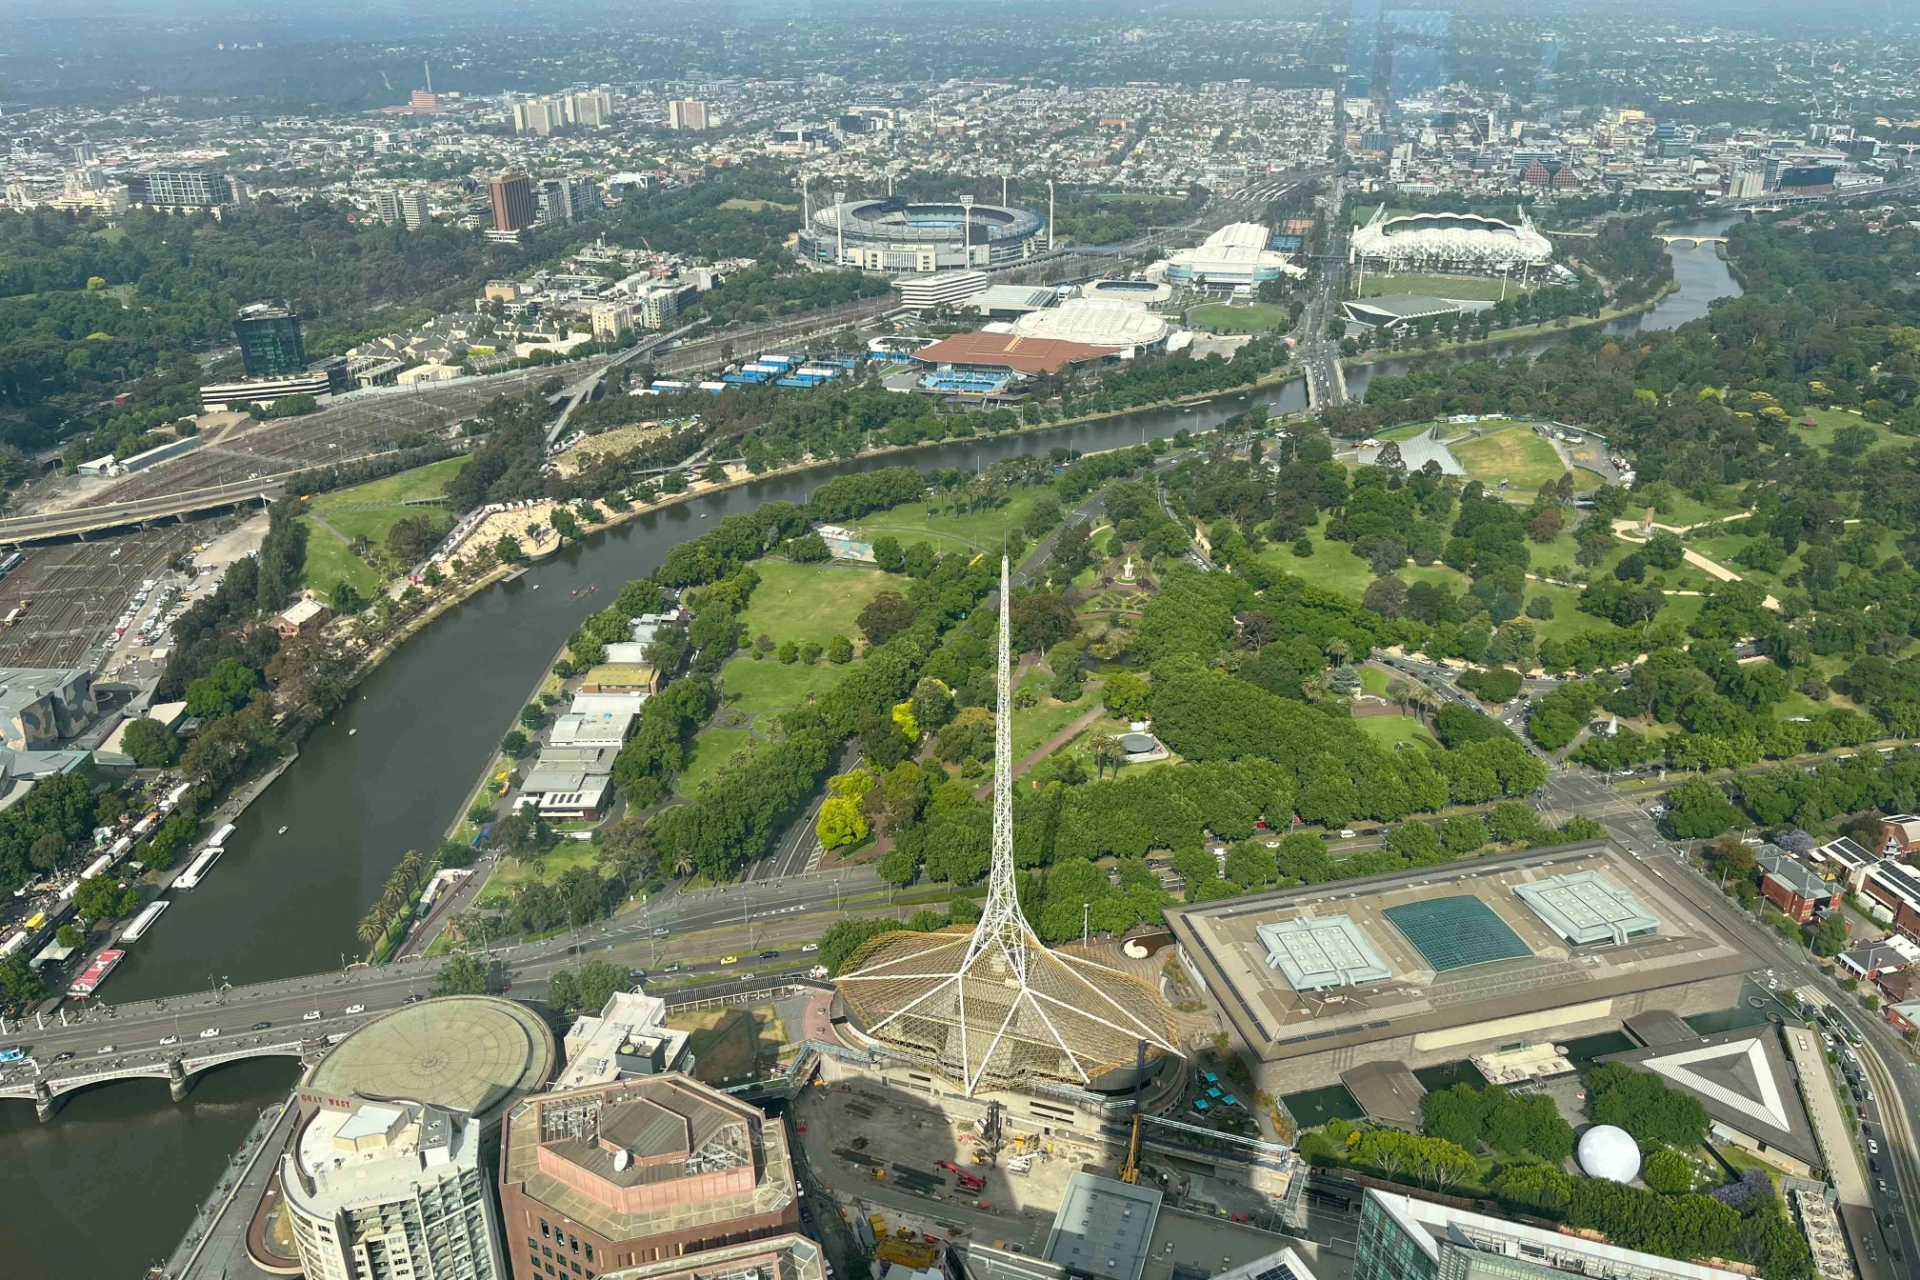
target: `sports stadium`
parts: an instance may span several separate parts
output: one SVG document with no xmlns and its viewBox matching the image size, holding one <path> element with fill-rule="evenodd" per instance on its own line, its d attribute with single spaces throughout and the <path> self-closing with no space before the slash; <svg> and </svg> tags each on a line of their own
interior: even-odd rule
<svg viewBox="0 0 1920 1280">
<path fill-rule="evenodd" d="M 1223 1013 L 1265 1088 L 1279 1094 L 1331 1085 L 1360 1063 L 1394 1060 L 1416 1069 L 1460 1060 L 1489 1048 L 1529 1041 L 1553 1042 L 1618 1029 L 1626 1018 L 1655 1008 L 1686 1016 L 1735 1006 L 1744 974 L 1758 962 L 1688 895 L 1694 890 L 1602 840 L 1549 850 L 1533 850 L 1168 910 L 1182 963 Z"/>
<path fill-rule="evenodd" d="M 1553 248 L 1522 210 L 1517 224 L 1476 214 L 1440 212 L 1388 217 L 1383 204 L 1364 227 L 1357 229 L 1350 242 L 1355 262 L 1392 271 L 1462 272 L 1476 274 L 1496 274 L 1542 268 L 1552 262 Z"/>
<path fill-rule="evenodd" d="M 1046 220 L 1036 212 L 1017 207 L 978 203 L 969 206 L 956 202 L 914 202 L 892 197 L 841 202 L 815 210 L 801 236 L 800 254 L 822 263 L 846 265 L 881 271 L 920 272 L 996 266 L 1024 259 L 1040 251 Z"/>
</svg>

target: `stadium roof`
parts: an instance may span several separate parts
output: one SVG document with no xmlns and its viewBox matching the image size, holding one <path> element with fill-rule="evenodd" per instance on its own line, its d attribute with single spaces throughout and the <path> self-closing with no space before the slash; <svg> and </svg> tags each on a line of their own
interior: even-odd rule
<svg viewBox="0 0 1920 1280">
<path fill-rule="evenodd" d="M 1064 302 L 1056 308 L 1031 312 L 1013 322 L 1014 333 L 1025 338 L 1054 339 L 1105 347 L 1123 348 L 1155 344 L 1166 337 L 1169 327 L 1164 319 L 1136 303 L 1114 298 L 1076 298 Z"/>
<path fill-rule="evenodd" d="M 1658 929 L 1659 920 L 1641 906 L 1635 897 L 1596 871 L 1586 871 L 1517 886 L 1515 891 L 1551 929 L 1572 945 L 1625 944 L 1631 937 Z"/>
<path fill-rule="evenodd" d="M 1389 908 L 1383 913 L 1415 947 L 1437 973 L 1501 960 L 1528 957 L 1533 954 L 1513 929 L 1489 905 L 1471 893 L 1412 902 Z"/>
<path fill-rule="evenodd" d="M 1397 266 L 1453 266 L 1486 271 L 1518 270 L 1524 266 L 1544 266 L 1552 261 L 1553 247 L 1522 211 L 1517 224 L 1475 214 L 1440 212 L 1386 218 L 1384 204 L 1368 224 L 1355 232 L 1350 241 L 1354 254 L 1364 260 L 1385 260 Z"/>
<path fill-rule="evenodd" d="M 1008 369 L 1026 375 L 1056 372 L 1062 368 L 1110 356 L 1119 348 L 1043 338 L 1031 338 L 1010 334 L 980 332 L 952 336 L 915 352 L 913 358 L 924 364 Z"/>
<path fill-rule="evenodd" d="M 1379 981 L 1391 977 L 1391 970 L 1363 933 L 1347 915 L 1308 918 L 1304 917 L 1258 926 L 1257 933 L 1267 949 L 1268 966 L 1280 970 L 1295 991 L 1307 991 Z"/>
</svg>

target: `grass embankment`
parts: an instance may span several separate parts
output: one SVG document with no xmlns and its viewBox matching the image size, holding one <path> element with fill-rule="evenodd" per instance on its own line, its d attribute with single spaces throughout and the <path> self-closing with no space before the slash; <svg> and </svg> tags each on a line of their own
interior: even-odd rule
<svg viewBox="0 0 1920 1280">
<path fill-rule="evenodd" d="M 303 584 L 325 596 L 341 581 L 348 582 L 365 597 L 376 593 L 385 579 L 381 573 L 350 550 L 351 539 L 363 537 L 376 548 L 383 545 L 393 525 L 402 519 L 426 517 L 442 528 L 450 526 L 453 520 L 444 507 L 417 500 L 442 496 L 448 484 L 468 460 L 459 456 L 358 485 L 315 496 L 307 501 L 303 518 L 309 529 L 308 552 Z"/>
<path fill-rule="evenodd" d="M 924 539 L 940 552 L 968 549 L 979 551 L 999 545 L 1003 530 L 1020 528 L 1036 499 L 1046 490 L 1029 485 L 1012 490 L 1003 506 L 968 512 L 956 512 L 927 501 L 902 505 L 877 514 L 852 528 L 858 537 L 869 542 L 882 535 L 892 535 L 904 548 Z"/>
</svg>

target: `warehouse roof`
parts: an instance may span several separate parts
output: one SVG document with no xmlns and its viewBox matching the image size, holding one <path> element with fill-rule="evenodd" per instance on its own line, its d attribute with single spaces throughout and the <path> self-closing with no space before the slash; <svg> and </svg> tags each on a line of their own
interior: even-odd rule
<svg viewBox="0 0 1920 1280">
<path fill-rule="evenodd" d="M 1073 1272 L 1111 1280 L 1139 1280 L 1145 1267 L 1147 1248 L 1163 1197 L 1158 1190 L 1130 1184 L 1082 1171 L 1072 1177 L 1044 1249 L 1045 1258 Z"/>
</svg>

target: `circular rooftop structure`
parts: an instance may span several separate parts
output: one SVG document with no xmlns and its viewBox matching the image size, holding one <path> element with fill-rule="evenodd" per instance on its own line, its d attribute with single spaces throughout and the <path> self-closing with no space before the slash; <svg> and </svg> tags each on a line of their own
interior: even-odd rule
<svg viewBox="0 0 1920 1280">
<path fill-rule="evenodd" d="M 1022 338 L 1058 340 L 1108 348 L 1153 347 L 1165 341 L 1170 327 L 1163 318 L 1135 303 L 1112 298 L 1083 298 L 1068 299 L 1056 307 L 1028 313 L 1013 321 L 1013 332 Z"/>
<path fill-rule="evenodd" d="M 464 1112 L 485 1124 L 524 1095 L 545 1085 L 558 1061 L 554 1039 L 545 1022 L 530 1009 L 512 1000 L 487 996 L 453 996 L 410 1004 L 358 1029 L 330 1051 L 310 1073 L 305 1086 L 317 1092 L 382 1100 L 401 1098 Z"/>
<path fill-rule="evenodd" d="M 1630 1183 L 1640 1170 L 1641 1158 L 1637 1142 L 1623 1128 L 1603 1124 L 1590 1127 L 1578 1141 L 1576 1155 L 1580 1167 L 1590 1177 L 1621 1183 Z"/>
<path fill-rule="evenodd" d="M 801 254 L 817 260 L 879 270 L 916 272 L 996 265 L 1029 257 L 1046 224 L 1041 214 L 1014 206 L 975 202 L 970 209 L 957 201 L 911 201 L 898 197 L 832 203 L 814 211 L 802 232 Z"/>
</svg>

